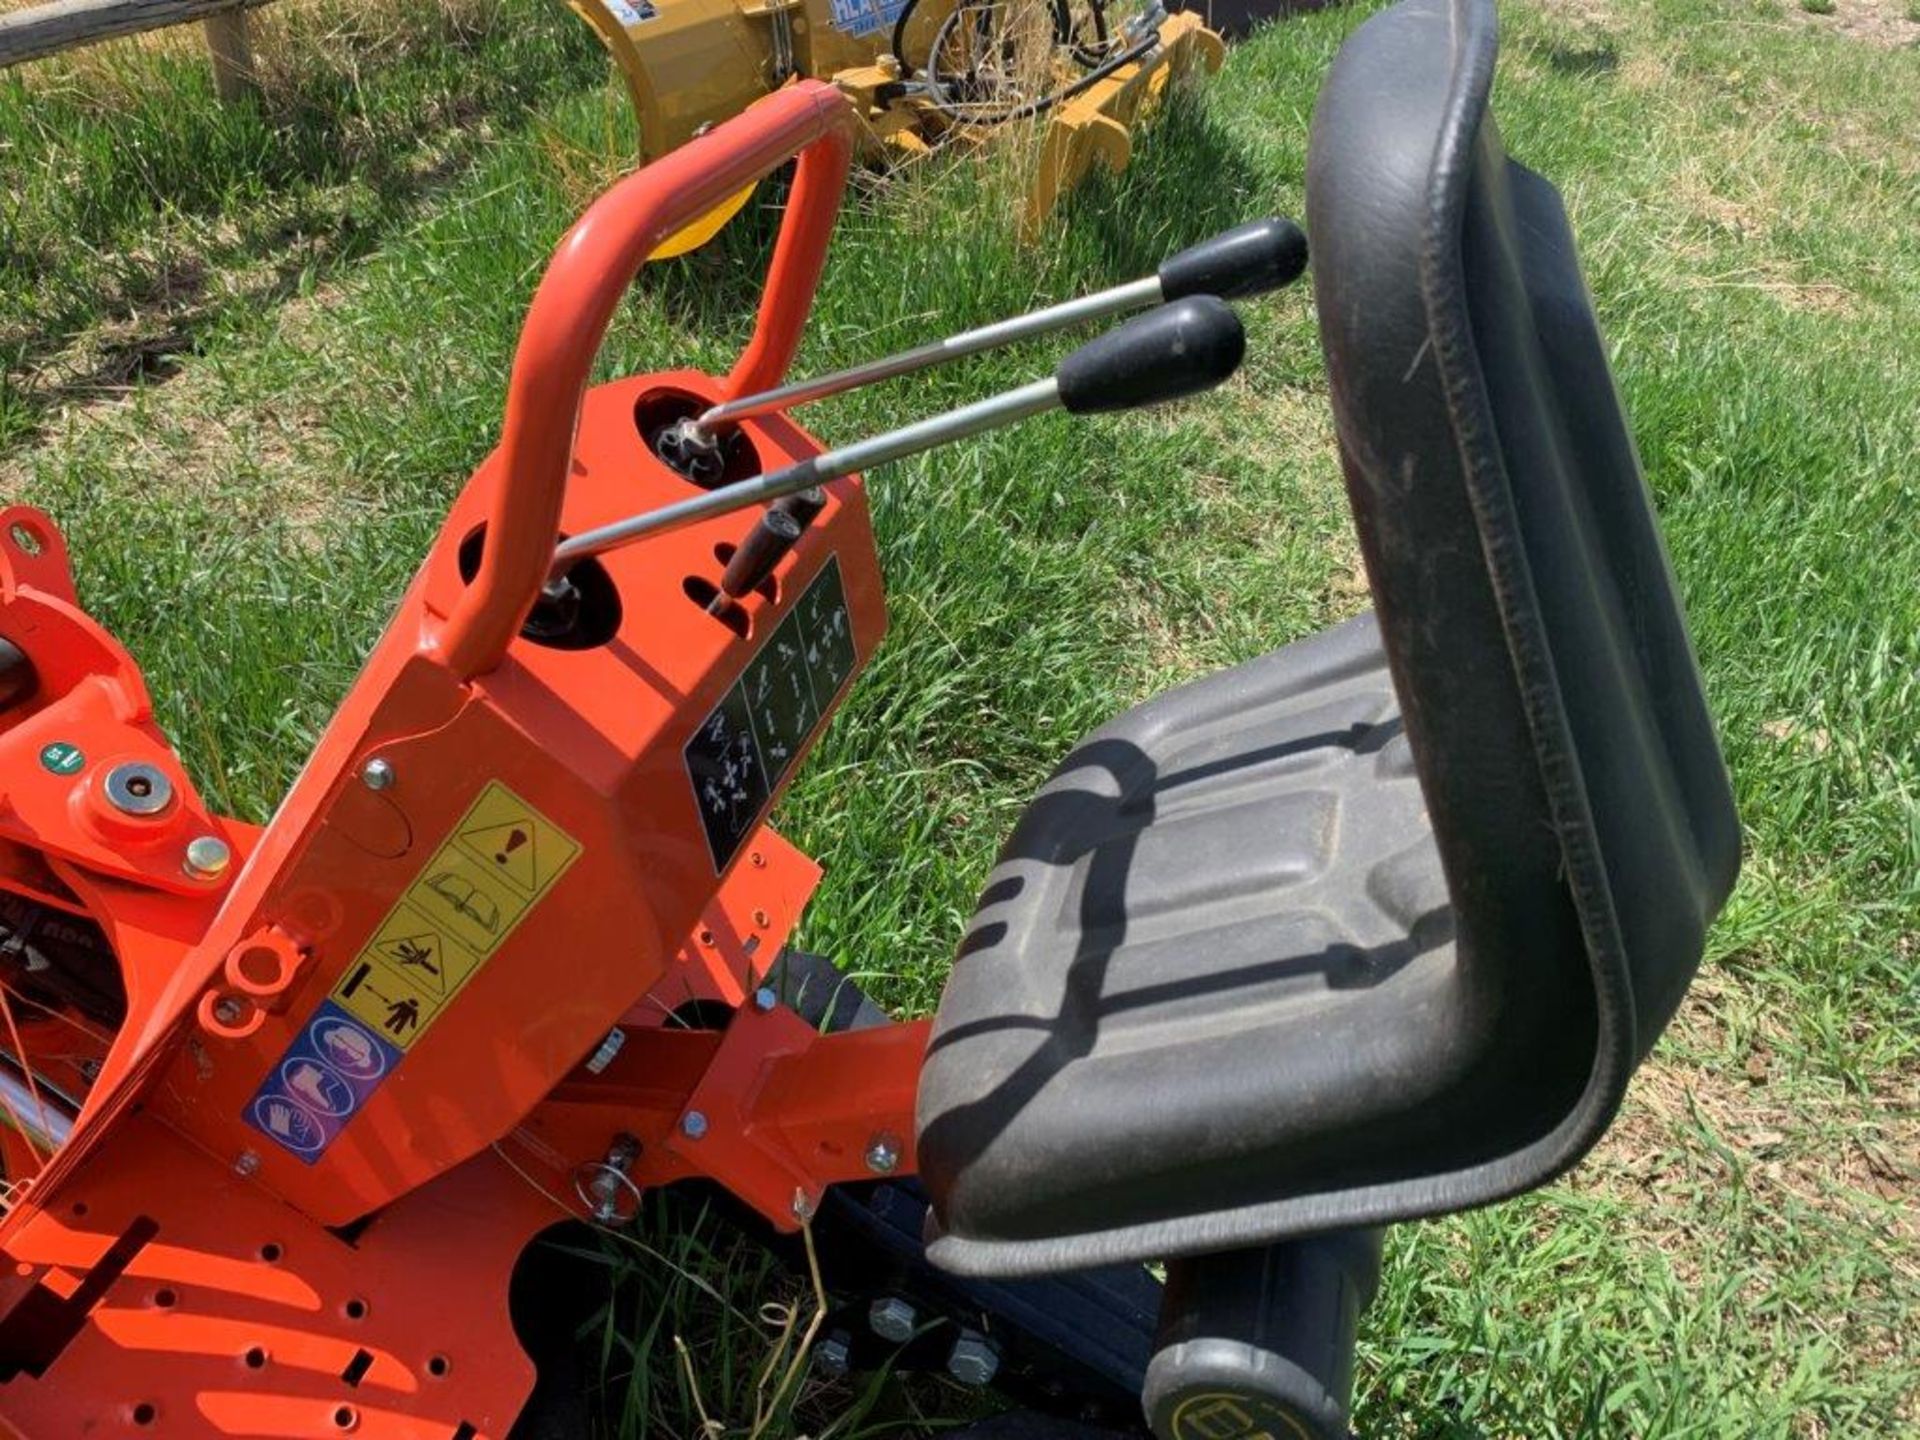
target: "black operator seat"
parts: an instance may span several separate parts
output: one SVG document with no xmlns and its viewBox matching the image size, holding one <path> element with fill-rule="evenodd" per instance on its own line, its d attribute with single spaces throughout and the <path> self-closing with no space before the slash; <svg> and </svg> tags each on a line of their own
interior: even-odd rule
<svg viewBox="0 0 1920 1440">
<path fill-rule="evenodd" d="M 1012 1273 L 1229 1249 L 1479 1205 L 1543 1183 L 1575 1162 L 1610 1123 L 1632 1072 L 1676 1008 L 1739 866 L 1738 821 L 1668 565 L 1556 191 L 1506 155 L 1487 105 L 1497 40 L 1491 0 L 1409 0 L 1362 25 L 1331 67 L 1314 117 L 1306 193 L 1318 310 L 1346 481 L 1375 604 L 1375 613 L 1140 705 L 1071 752 L 1015 828 L 980 902 L 940 1006 L 918 1099 L 919 1158 L 941 1230 L 931 1255 L 959 1272 Z"/>
</svg>

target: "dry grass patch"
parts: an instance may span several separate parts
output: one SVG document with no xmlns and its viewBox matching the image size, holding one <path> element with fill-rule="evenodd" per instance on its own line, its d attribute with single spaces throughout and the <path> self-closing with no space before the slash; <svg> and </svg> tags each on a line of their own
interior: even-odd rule
<svg viewBox="0 0 1920 1440">
<path fill-rule="evenodd" d="M 1800 22 L 1811 28 L 1831 31 L 1851 39 L 1888 49 L 1899 49 L 1920 45 L 1920 20 L 1916 20 L 1911 0 L 1831 0 L 1832 9 L 1824 14 L 1801 7 L 1794 12 Z"/>
</svg>

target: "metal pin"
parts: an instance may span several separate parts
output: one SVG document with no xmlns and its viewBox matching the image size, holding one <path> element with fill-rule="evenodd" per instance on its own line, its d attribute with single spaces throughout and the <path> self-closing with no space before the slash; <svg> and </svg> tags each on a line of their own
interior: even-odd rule
<svg viewBox="0 0 1920 1440">
<path fill-rule="evenodd" d="M 232 857 L 230 847 L 217 836 L 200 836 L 189 842 L 185 854 L 184 868 L 191 877 L 203 880 L 216 880 L 226 873 Z"/>
<path fill-rule="evenodd" d="M 616 1026 L 604 1038 L 592 1056 L 587 1060 L 585 1067 L 589 1073 L 597 1075 L 603 1073 L 612 1063 L 624 1046 L 626 1038 L 625 1030 Z"/>
</svg>

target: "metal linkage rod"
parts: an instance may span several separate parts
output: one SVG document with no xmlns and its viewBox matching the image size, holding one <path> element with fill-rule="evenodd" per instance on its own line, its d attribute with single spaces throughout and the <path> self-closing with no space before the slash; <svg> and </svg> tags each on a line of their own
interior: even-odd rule
<svg viewBox="0 0 1920 1440">
<path fill-rule="evenodd" d="M 810 457 L 805 460 L 574 536 L 555 548 L 548 588 L 561 587 L 566 570 L 581 559 L 711 518 L 809 491 L 827 482 L 1061 407 L 1075 414 L 1099 413 L 1160 403 L 1211 388 L 1232 374 L 1244 355 L 1244 331 L 1232 307 L 1211 296 L 1197 296 L 1160 307 L 1094 339 L 1063 359 L 1051 376 L 937 416 Z M 804 525 L 791 527 L 789 538 L 762 546 L 761 565 L 776 560 Z"/>
<path fill-rule="evenodd" d="M 1134 281 L 1029 313 L 1002 320 L 839 371 L 795 382 L 709 408 L 697 421 L 703 429 L 782 410 L 1018 342 L 1160 303 L 1163 297 L 1158 276 Z"/>
<path fill-rule="evenodd" d="M 693 423 L 703 433 L 728 423 L 781 410 L 1011 344 L 1154 305 L 1203 294 L 1225 299 L 1243 298 L 1288 285 L 1303 272 L 1307 256 L 1306 238 L 1295 223 L 1282 217 L 1271 217 L 1236 226 L 1170 257 L 1150 276 L 1032 312 L 1002 320 L 840 371 L 730 400 L 707 410 Z"/>
<path fill-rule="evenodd" d="M 834 479 L 994 429 L 1062 405 L 1058 380 L 1050 377 L 926 420 L 825 452 L 777 470 L 713 490 L 570 538 L 556 549 L 551 574 L 556 579 L 580 559 L 718 516 L 801 492 Z"/>
</svg>

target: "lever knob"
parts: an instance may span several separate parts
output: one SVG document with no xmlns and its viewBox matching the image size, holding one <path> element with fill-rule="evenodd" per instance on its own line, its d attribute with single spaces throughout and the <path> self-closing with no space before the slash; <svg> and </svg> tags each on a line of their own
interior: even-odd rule
<svg viewBox="0 0 1920 1440">
<path fill-rule="evenodd" d="M 1164 300 L 1172 301 L 1195 295 L 1210 295 L 1223 299 L 1246 298 L 1284 287 L 1300 277 L 1308 261 L 1307 237 L 1294 221 L 1276 216 L 1243 223 L 1167 258 L 1156 270 Z"/>
<path fill-rule="evenodd" d="M 1231 375 L 1244 357 L 1245 334 L 1234 309 L 1212 296 L 1194 296 L 1156 308 L 1087 343 L 1065 358 L 1054 372 L 1061 403 L 1070 413 L 1085 414 L 1117 411 L 1174 400 L 1215 387 Z"/>
</svg>

